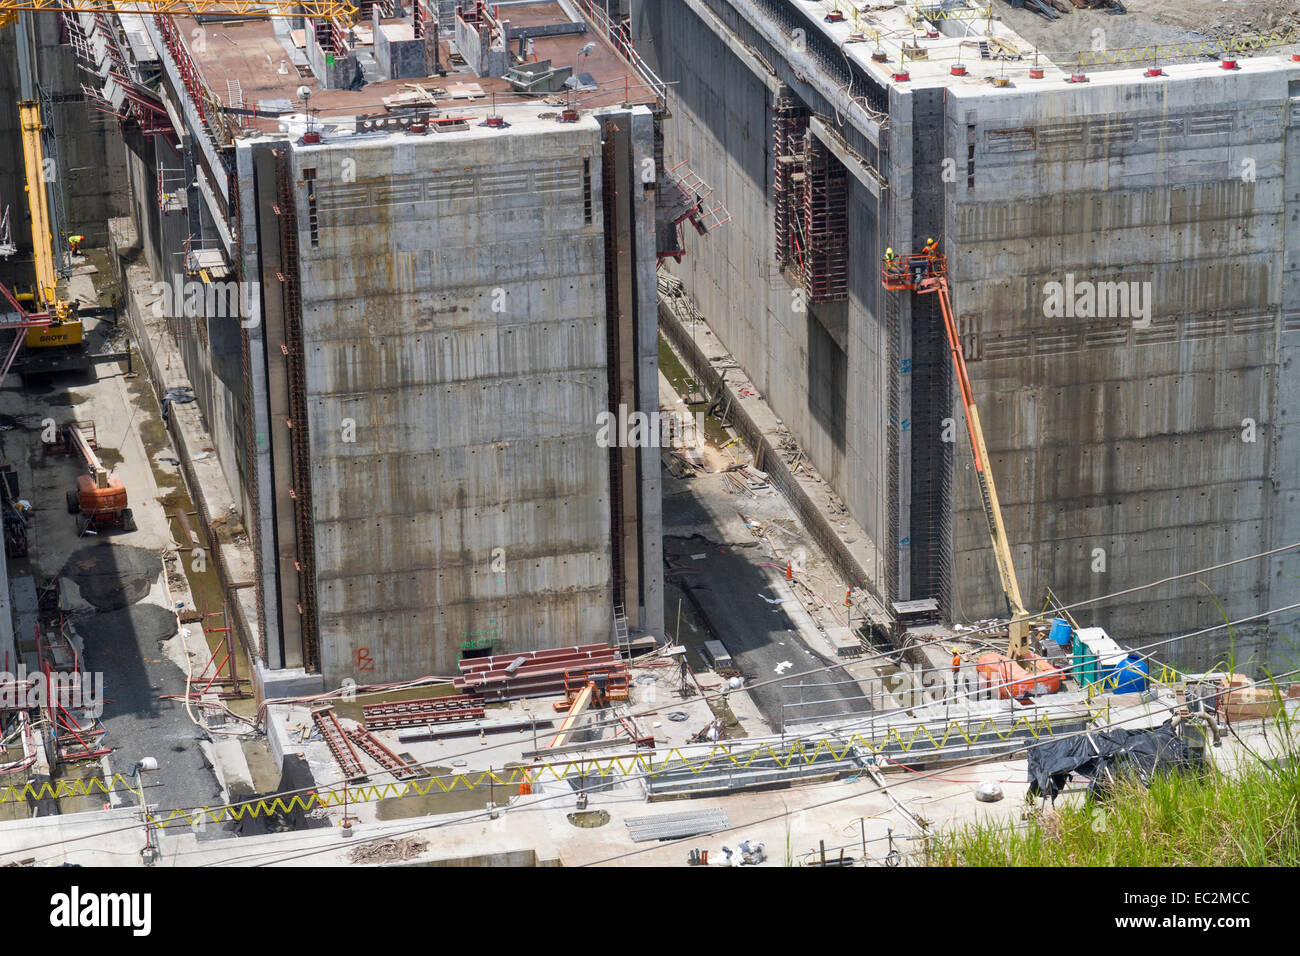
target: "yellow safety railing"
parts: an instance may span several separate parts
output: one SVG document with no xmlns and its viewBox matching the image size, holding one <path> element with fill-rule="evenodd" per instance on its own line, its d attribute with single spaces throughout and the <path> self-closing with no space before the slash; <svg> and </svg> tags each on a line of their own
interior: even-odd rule
<svg viewBox="0 0 1300 956">
<path fill-rule="evenodd" d="M 879 736 L 856 734 L 845 737 L 792 740 L 789 744 L 765 743 L 750 747 L 743 741 L 716 744 L 706 753 L 689 753 L 677 748 L 631 755 L 541 763 L 361 786 L 327 789 L 224 806 L 185 808 L 149 814 L 149 822 L 160 827 L 228 822 L 269 815 L 303 812 L 352 804 L 498 786 L 507 787 L 547 779 L 561 782 L 575 776 L 604 778 L 614 774 L 652 778 L 671 772 L 701 773 L 726 765 L 741 771 L 760 761 L 786 769 L 800 765 L 811 766 L 826 758 L 838 761 L 850 756 L 855 749 L 879 753 L 891 748 L 908 754 L 920 744 L 939 750 L 952 742 L 974 743 L 992 737 L 1005 742 L 1022 733 L 1036 740 L 1053 734 L 1051 718 L 1044 714 L 1035 720 L 1022 716 L 1008 725 L 988 716 L 976 721 L 950 720 L 939 732 L 920 724 L 905 732 L 893 726 Z M 107 779 L 61 780 L 0 789 L 0 803 L 22 799 L 56 799 L 134 789 L 133 783 L 118 773 Z"/>
<path fill-rule="evenodd" d="M 1220 56 L 1231 53 L 1241 53 L 1281 46 L 1300 44 L 1300 28 L 1292 30 L 1230 37 L 1219 40 L 1210 40 L 1109 50 L 1088 50 L 1078 52 L 1078 65 L 1116 64 L 1154 60 L 1167 60 L 1188 57 L 1203 57 Z"/>
</svg>

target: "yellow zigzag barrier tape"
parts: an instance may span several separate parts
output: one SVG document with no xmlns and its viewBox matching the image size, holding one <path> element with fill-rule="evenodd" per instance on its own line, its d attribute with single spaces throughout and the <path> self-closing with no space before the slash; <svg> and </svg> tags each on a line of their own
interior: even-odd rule
<svg viewBox="0 0 1300 956">
<path fill-rule="evenodd" d="M 88 796 L 94 793 L 105 794 L 118 790 L 134 790 L 134 785 L 120 774 L 116 774 L 106 780 L 99 777 L 80 779 L 63 779 L 0 788 L 0 804 L 17 800 L 36 800 L 59 799 L 80 796 Z"/>
<path fill-rule="evenodd" d="M 473 790 L 486 785 L 512 786 L 528 781 L 536 783 L 549 774 L 553 780 L 562 781 L 573 775 L 605 777 L 616 772 L 625 776 L 640 772 L 649 777 L 685 769 L 698 774 L 717 764 L 729 763 L 742 770 L 759 760 L 771 760 L 784 770 L 798 759 L 811 766 L 824 754 L 841 761 L 857 747 L 877 752 L 893 744 L 908 753 L 920 739 L 940 748 L 956 737 L 970 744 L 987 736 L 985 730 L 1005 742 L 1022 730 L 1035 739 L 1052 733 L 1050 718 L 1035 724 L 1022 716 L 1008 727 L 986 718 L 973 729 L 952 720 L 939 737 L 920 726 L 906 738 L 894 728 L 882 739 L 873 741 L 856 734 L 834 743 L 823 737 L 813 747 L 800 740 L 779 752 L 768 744 L 737 754 L 719 743 L 707 754 L 690 758 L 675 747 L 663 754 L 614 757 L 517 767 L 409 781 L 355 787 L 272 798 L 229 807 L 178 809 L 149 818 L 155 826 L 213 824 L 275 814 L 303 812 L 343 805 L 370 802 L 414 795 L 425 796 L 434 791 Z"/>
</svg>

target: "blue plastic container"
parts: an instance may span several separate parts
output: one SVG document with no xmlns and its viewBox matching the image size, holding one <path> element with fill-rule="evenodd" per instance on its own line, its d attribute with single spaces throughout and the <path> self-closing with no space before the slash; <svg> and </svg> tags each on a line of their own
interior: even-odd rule
<svg viewBox="0 0 1300 956">
<path fill-rule="evenodd" d="M 1060 646 L 1065 646 L 1071 644 L 1072 634 L 1072 629 L 1067 621 L 1060 619 L 1053 619 L 1051 623 L 1050 637 Z"/>
<path fill-rule="evenodd" d="M 1113 694 L 1141 693 L 1147 689 L 1149 681 L 1149 664 L 1140 654 L 1130 653 L 1116 666 L 1109 669 L 1105 675 L 1108 690 L 1113 682 L 1114 687 Z"/>
</svg>

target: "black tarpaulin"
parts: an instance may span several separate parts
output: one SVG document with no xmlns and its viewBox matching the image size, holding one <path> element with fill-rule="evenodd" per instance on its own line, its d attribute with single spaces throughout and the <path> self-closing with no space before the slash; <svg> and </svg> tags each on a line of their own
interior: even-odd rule
<svg viewBox="0 0 1300 956">
<path fill-rule="evenodd" d="M 1029 751 L 1028 766 L 1031 797 L 1043 794 L 1055 799 L 1073 773 L 1090 779 L 1093 793 L 1103 789 L 1123 772 L 1134 772 L 1145 784 L 1158 772 L 1189 767 L 1192 761 L 1186 741 L 1176 732 L 1171 721 L 1167 721 L 1155 729 L 1116 729 L 1092 731 L 1063 739 L 1039 744 Z"/>
</svg>

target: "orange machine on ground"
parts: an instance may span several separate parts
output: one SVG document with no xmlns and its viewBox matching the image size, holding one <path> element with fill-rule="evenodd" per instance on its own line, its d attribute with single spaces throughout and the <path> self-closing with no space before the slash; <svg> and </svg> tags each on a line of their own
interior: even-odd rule
<svg viewBox="0 0 1300 956">
<path fill-rule="evenodd" d="M 1057 693 L 1061 689 L 1062 671 L 1041 658 L 1027 655 L 1016 661 L 999 653 L 985 653 L 977 659 L 976 668 L 980 678 L 981 689 L 992 692 L 996 689 L 999 699 L 1022 699 L 1036 695 Z"/>
<path fill-rule="evenodd" d="M 60 428 L 55 441 L 45 445 L 46 453 L 78 454 L 87 465 L 88 474 L 78 476 L 76 490 L 67 492 L 68 513 L 79 516 L 79 534 L 89 529 L 97 531 L 112 528 L 134 531 L 135 527 L 124 482 L 104 466 L 97 453 L 97 441 L 94 423 L 89 421 L 69 423 Z"/>
</svg>

